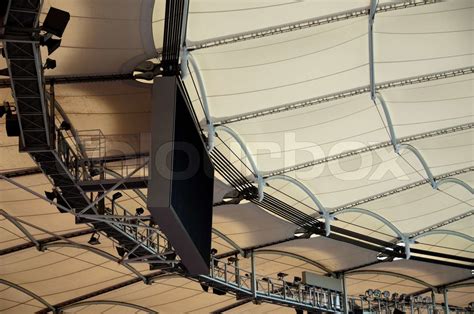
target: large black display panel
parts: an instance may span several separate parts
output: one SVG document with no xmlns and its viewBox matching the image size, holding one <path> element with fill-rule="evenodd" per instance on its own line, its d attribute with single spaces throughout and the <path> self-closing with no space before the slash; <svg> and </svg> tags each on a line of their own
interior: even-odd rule
<svg viewBox="0 0 474 314">
<path fill-rule="evenodd" d="M 152 125 L 152 139 L 150 170 L 150 178 L 148 188 L 148 207 L 153 217 L 154 222 L 158 224 L 166 235 L 182 261 L 182 263 L 191 274 L 207 274 L 209 270 L 211 238 L 214 170 L 205 146 L 187 103 L 187 99 L 176 78 L 172 77 L 164 77 L 155 79 L 153 92 Z"/>
</svg>

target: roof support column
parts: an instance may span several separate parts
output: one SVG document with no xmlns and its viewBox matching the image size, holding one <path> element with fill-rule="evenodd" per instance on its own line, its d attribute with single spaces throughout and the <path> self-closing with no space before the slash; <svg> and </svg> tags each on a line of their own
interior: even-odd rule
<svg viewBox="0 0 474 314">
<path fill-rule="evenodd" d="M 428 314 L 434 314 L 436 310 L 436 297 L 435 290 L 431 290 L 431 303 L 432 301 L 431 308 L 431 313 Z"/>
<path fill-rule="evenodd" d="M 255 255 L 253 250 L 252 250 L 250 255 L 251 261 L 251 288 L 253 299 L 256 300 L 257 296 L 257 287 L 256 274 L 255 259 Z"/>
<path fill-rule="evenodd" d="M 341 277 L 343 292 L 342 296 L 343 298 L 343 312 L 344 314 L 348 314 L 349 312 L 349 306 L 347 290 L 346 277 L 344 273 L 343 274 L 342 272 Z"/>
<path fill-rule="evenodd" d="M 368 21 L 369 22 L 368 27 L 369 54 L 369 60 L 370 82 L 370 90 L 371 98 L 374 102 L 375 101 L 376 93 L 375 83 L 374 64 L 374 58 L 373 35 L 373 28 L 376 11 L 378 0 L 371 0 Z"/>
<path fill-rule="evenodd" d="M 444 304 L 444 308 L 445 314 L 449 314 L 450 313 L 449 309 L 448 298 L 448 289 L 446 288 L 444 288 L 443 291 Z"/>
</svg>

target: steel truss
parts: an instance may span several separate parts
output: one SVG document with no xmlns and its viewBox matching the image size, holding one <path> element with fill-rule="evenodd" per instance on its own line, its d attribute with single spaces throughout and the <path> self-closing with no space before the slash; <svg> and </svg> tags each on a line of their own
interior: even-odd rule
<svg viewBox="0 0 474 314">
<path fill-rule="evenodd" d="M 209 40 L 197 42 L 191 42 L 188 44 L 189 50 L 194 50 L 208 48 L 235 43 L 290 32 L 309 28 L 313 27 L 366 16 L 369 14 L 369 8 L 364 7 L 331 15 L 308 19 L 294 23 L 290 23 L 252 31 L 223 37 L 216 38 Z M 381 13 L 435 3 L 440 1 L 438 0 L 412 0 L 410 1 L 402 1 L 382 4 L 376 7 L 376 12 Z"/>
</svg>

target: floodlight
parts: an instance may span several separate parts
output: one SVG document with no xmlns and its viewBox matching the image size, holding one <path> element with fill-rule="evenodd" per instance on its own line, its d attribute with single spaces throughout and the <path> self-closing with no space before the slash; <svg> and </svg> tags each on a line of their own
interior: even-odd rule
<svg viewBox="0 0 474 314">
<path fill-rule="evenodd" d="M 0 69 L 0 76 L 8 76 L 6 77 L 10 76 L 8 69 L 9 68 L 2 68 L 4 69 Z"/>
<path fill-rule="evenodd" d="M 367 291 L 366 289 L 365 296 L 370 297 L 372 297 L 374 295 L 374 291 L 372 289 L 368 289 Z"/>
<path fill-rule="evenodd" d="M 52 7 L 51 7 L 48 12 L 42 26 L 42 30 L 57 36 L 62 37 L 64 31 L 70 19 L 70 15 L 68 12 Z"/>
<path fill-rule="evenodd" d="M 302 278 L 297 276 L 294 276 L 293 284 L 294 284 L 296 285 L 301 283 L 302 282 Z"/>
<path fill-rule="evenodd" d="M 399 297 L 399 294 L 397 293 L 393 293 L 392 296 L 392 301 L 397 301 Z"/>
<path fill-rule="evenodd" d="M 381 297 L 381 293 L 382 294 L 380 290 L 379 289 L 375 289 L 377 290 L 374 290 L 373 295 L 374 293 L 374 296 L 378 298 Z"/>
<path fill-rule="evenodd" d="M 389 299 L 390 295 L 390 292 L 388 291 L 384 291 L 383 293 L 383 297 L 387 299 Z"/>
<path fill-rule="evenodd" d="M 136 215 L 138 216 L 143 214 L 144 213 L 144 209 L 140 207 L 141 208 L 136 208 Z"/>
<path fill-rule="evenodd" d="M 217 249 L 213 248 L 210 250 L 210 254 L 212 255 L 216 255 L 218 251 Z"/>
<path fill-rule="evenodd" d="M 99 169 L 95 168 L 90 168 L 89 171 L 90 176 L 93 177 L 94 177 L 100 174 L 102 172 Z"/>
<path fill-rule="evenodd" d="M 95 237 L 96 232 L 95 234 L 94 232 L 91 236 L 90 240 L 87 242 L 91 245 L 97 245 L 101 244 L 99 240 L 100 236 L 100 235 L 99 233 L 97 237 Z"/>
<path fill-rule="evenodd" d="M 7 111 L 6 114 L 6 123 L 5 128 L 6 126 L 6 132 L 8 137 L 13 137 L 20 136 L 20 128 L 18 118 L 16 114 L 12 114 L 11 111 Z"/>
<path fill-rule="evenodd" d="M 281 280 L 283 280 L 287 275 L 288 277 L 288 274 L 281 272 L 280 271 L 277 275 L 277 277 Z"/>
<path fill-rule="evenodd" d="M 62 123 L 60 125 L 60 130 L 68 131 L 71 130 L 71 125 L 70 123 L 66 121 L 62 121 Z"/>
<path fill-rule="evenodd" d="M 43 64 L 43 69 L 52 69 L 56 68 L 57 62 L 56 64 L 56 60 L 48 58 L 47 58 L 44 65 Z"/>
<path fill-rule="evenodd" d="M 213 294 L 220 295 L 224 295 L 227 293 L 223 290 L 219 289 L 215 287 L 213 287 Z"/>
<path fill-rule="evenodd" d="M 229 265 L 232 264 L 233 264 L 239 260 L 235 257 L 232 256 L 227 259 Z"/>
<path fill-rule="evenodd" d="M 42 46 L 46 46 L 48 51 L 48 54 L 51 55 L 54 51 L 60 47 L 61 43 L 61 39 L 53 39 L 52 37 L 48 36 L 44 36 L 40 38 L 40 45 Z"/>
<path fill-rule="evenodd" d="M 118 199 L 123 196 L 121 192 L 117 192 L 113 194 L 112 199 L 114 201 Z"/>
</svg>

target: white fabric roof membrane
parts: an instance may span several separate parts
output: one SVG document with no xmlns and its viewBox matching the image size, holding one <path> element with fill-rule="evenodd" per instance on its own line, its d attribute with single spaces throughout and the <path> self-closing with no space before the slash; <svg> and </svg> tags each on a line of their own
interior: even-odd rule
<svg viewBox="0 0 474 314">
<path fill-rule="evenodd" d="M 380 102 L 376 106 L 369 95 L 368 12 L 353 17 L 309 27 L 311 21 L 319 21 L 350 11 L 365 11 L 371 1 L 226 1 L 192 0 L 189 9 L 186 43 L 198 66 L 184 80 L 198 117 L 204 128 L 206 116 L 200 103 L 206 96 L 212 122 L 229 127 L 238 134 L 256 162 L 259 171 L 268 181 L 264 191 L 317 218 L 319 209 L 308 195 L 288 181 L 270 178 L 276 175 L 286 175 L 304 184 L 330 213 L 339 213 L 332 225 L 394 243 L 400 237 L 379 219 L 348 210 L 354 206 L 379 215 L 390 221 L 403 235 L 412 236 L 433 230 L 445 230 L 465 235 L 433 234 L 418 238 L 413 248 L 468 258 L 474 258 L 474 245 L 466 236 L 474 237 L 472 209 L 474 202 L 472 194 L 460 184 L 446 183 L 433 190 L 426 169 L 412 151 L 402 149 L 399 156 L 390 144 L 389 123 Z M 397 139 L 410 144 L 421 154 L 436 180 L 444 176 L 458 179 L 473 187 L 473 41 L 473 2 L 469 0 L 452 0 L 376 14 L 374 28 L 375 81 L 387 107 Z M 140 62 L 159 56 L 163 38 L 165 0 L 77 1 L 45 0 L 41 20 L 51 6 L 67 11 L 72 15 L 60 48 L 52 55 L 59 65 L 44 74 L 69 76 L 127 74 Z M 151 98 L 151 86 L 129 81 L 102 82 L 56 85 L 56 98 L 78 131 L 100 129 L 107 139 L 107 156 L 145 153 L 149 151 Z M 29 289 L 53 305 L 136 277 L 129 269 L 91 252 L 69 247 L 51 247 L 42 253 L 32 247 L 0 256 L 0 277 Z M 362 266 L 376 261 L 377 252 L 321 236 L 316 238 L 295 240 L 263 247 L 255 259 L 259 275 L 274 276 L 280 271 L 299 277 L 304 270 L 322 274 Z M 234 297 L 203 293 L 198 283 L 184 278 L 170 276 L 156 279 L 151 286 L 139 282 L 87 299 L 127 302 L 164 313 L 181 312 L 211 312 L 236 302 Z M 471 270 L 411 260 L 400 260 L 368 266 L 346 276 L 349 295 L 360 295 L 370 288 L 400 293 L 413 293 L 427 289 L 420 281 L 436 286 L 471 277 Z M 266 244 L 292 237 L 297 227 L 252 203 L 214 207 L 213 227 L 243 248 Z M 0 209 L 37 227 L 24 225 L 37 239 L 59 234 L 88 229 L 86 225 L 76 225 L 71 215 L 59 213 L 56 208 L 2 180 L 0 184 Z M 7 137 L 3 125 L 0 129 L 0 173 L 35 166 L 26 153 L 18 153 L 18 139 Z M 249 178 L 254 179 L 256 173 L 235 139 L 218 128 L 215 146 Z M 0 312 L 27 313 L 43 309 L 44 305 L 20 292 L 5 286 L 0 288 Z M 16 226 L 0 217 L 0 251 L 30 242 Z M 42 174 L 14 178 L 40 194 L 53 188 Z M 465 306 L 472 300 L 473 287 L 449 289 L 449 304 Z M 68 312 L 134 312 L 138 310 L 110 304 L 70 308 Z M 290 312 L 294 310 L 267 304 L 259 305 L 248 303 L 230 312 Z M 132 190 L 117 202 L 132 211 L 145 204 Z M 219 202 L 232 188 L 217 174 L 214 201 Z M 236 250 L 224 239 L 213 233 L 213 246 L 220 254 Z M 113 243 L 102 235 L 98 248 L 117 257 Z M 206 95 L 197 92 L 197 70 L 201 74 Z M 12 101 L 11 89 L 0 89 L 2 99 Z M 86 245 L 90 235 L 83 235 L 69 240 Z M 133 264 L 142 274 L 149 273 L 147 265 Z M 241 266 L 250 270 L 250 260 L 242 258 Z M 390 273 L 404 274 L 420 280 L 395 277 Z M 431 73 L 442 73 L 434 79 L 425 78 Z M 468 69 L 465 73 L 453 75 L 456 69 Z M 442 303 L 442 295 L 436 295 L 437 301 Z"/>
</svg>

